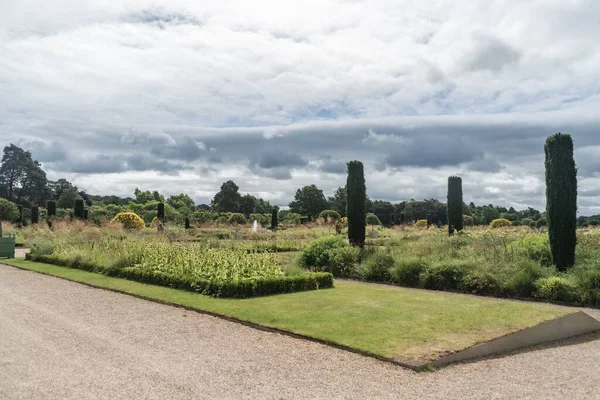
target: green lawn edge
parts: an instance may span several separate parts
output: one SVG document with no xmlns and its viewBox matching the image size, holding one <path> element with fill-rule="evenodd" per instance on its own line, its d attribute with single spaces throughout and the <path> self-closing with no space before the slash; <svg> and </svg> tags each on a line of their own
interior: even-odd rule
<svg viewBox="0 0 600 400">
<path fill-rule="evenodd" d="M 215 298 L 181 290 L 141 283 L 70 268 L 30 261 L 10 259 L 0 263 L 142 298 L 225 318 L 261 329 L 271 330 L 323 343 L 413 368 L 445 355 L 573 312 L 565 308 L 541 303 L 531 303 L 501 299 L 484 298 L 460 294 L 445 293 L 356 282 L 336 281 L 336 288 L 244 299 L 231 299 Z"/>
</svg>

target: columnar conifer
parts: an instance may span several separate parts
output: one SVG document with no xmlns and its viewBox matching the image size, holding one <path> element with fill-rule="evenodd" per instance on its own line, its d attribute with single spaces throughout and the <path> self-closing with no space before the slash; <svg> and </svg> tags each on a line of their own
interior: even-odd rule
<svg viewBox="0 0 600 400">
<path fill-rule="evenodd" d="M 463 228 L 463 222 L 462 218 L 463 214 L 463 203 L 462 180 L 460 177 L 454 176 L 448 177 L 448 188 L 447 207 L 448 225 L 449 235 L 452 235 L 456 231 L 461 231 Z"/>
<path fill-rule="evenodd" d="M 31 221 L 34 225 L 35 224 L 39 222 L 39 210 L 37 206 L 33 206 L 31 210 Z"/>
<path fill-rule="evenodd" d="M 47 216 L 50 217 L 56 216 L 56 202 L 54 201 L 48 201 L 47 204 Z"/>
<path fill-rule="evenodd" d="M 273 207 L 272 211 L 271 220 L 271 228 L 272 230 L 276 230 L 278 226 L 278 209 L 277 207 Z"/>
<path fill-rule="evenodd" d="M 164 223 L 165 221 L 165 207 L 164 203 L 160 202 L 162 203 L 158 203 L 157 213 L 157 217 L 160 221 Z"/>
<path fill-rule="evenodd" d="M 350 244 L 354 246 L 363 247 L 365 242 L 366 216 L 366 189 L 364 175 L 364 168 L 362 162 L 358 161 L 350 161 L 347 166 L 348 177 L 347 178 L 347 207 L 348 229 L 348 235 Z"/>
<path fill-rule="evenodd" d="M 573 141 L 569 134 L 557 133 L 547 139 L 545 146 L 546 192 L 546 211 L 550 244 L 553 261 L 558 270 L 564 271 L 573 266 L 575 261 L 576 235 L 577 219 L 576 215 L 577 209 L 577 173 L 573 153 Z"/>
</svg>

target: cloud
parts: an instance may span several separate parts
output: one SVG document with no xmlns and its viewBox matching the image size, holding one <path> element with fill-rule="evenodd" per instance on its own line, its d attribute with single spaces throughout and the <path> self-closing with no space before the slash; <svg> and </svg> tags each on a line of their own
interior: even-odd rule
<svg viewBox="0 0 600 400">
<path fill-rule="evenodd" d="M 127 195 L 137 186 L 172 192 L 186 191 L 206 203 L 224 180 L 234 179 L 244 191 L 260 194 L 284 206 L 299 186 L 315 183 L 329 195 L 345 182 L 345 162 L 355 159 L 364 161 L 371 197 L 392 200 L 445 196 L 446 176 L 460 173 L 465 183 L 465 197 L 486 204 L 492 201 L 518 207 L 544 207 L 543 144 L 546 137 L 558 131 L 574 134 L 581 191 L 588 202 L 579 204 L 581 213 L 600 213 L 600 196 L 593 195 L 600 184 L 600 138 L 598 134 L 600 97 L 599 3 L 587 0 L 531 2 L 506 1 L 457 3 L 452 0 L 441 0 L 434 6 L 417 0 L 360 2 L 337 0 L 305 0 L 300 9 L 278 2 L 229 0 L 206 2 L 139 0 L 105 3 L 58 0 L 49 8 L 40 0 L 0 3 L 0 146 L 15 142 L 31 150 L 53 179 L 65 176 L 89 191 Z"/>
</svg>

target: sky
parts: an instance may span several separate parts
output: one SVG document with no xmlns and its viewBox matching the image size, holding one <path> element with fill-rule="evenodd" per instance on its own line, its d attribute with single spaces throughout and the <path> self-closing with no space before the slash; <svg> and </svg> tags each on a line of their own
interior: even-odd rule
<svg viewBox="0 0 600 400">
<path fill-rule="evenodd" d="M 186 192 L 199 203 L 208 203 L 224 181 L 234 179 L 242 192 L 258 195 L 278 205 L 288 205 L 299 187 L 314 183 L 328 195 L 346 182 L 346 162 L 357 159 L 364 162 L 369 197 L 389 201 L 446 197 L 448 175 L 461 175 L 465 200 L 481 205 L 490 203 L 518 208 L 545 208 L 544 140 L 555 132 L 572 133 L 578 170 L 580 215 L 600 214 L 600 2 L 596 0 L 428 0 L 305 0 L 301 1 L 271 0 L 170 1 L 0 0 L 0 147 L 11 142 L 31 151 L 52 179 L 65 178 L 92 194 L 132 195 L 135 188 L 160 191 L 166 195 Z"/>
</svg>

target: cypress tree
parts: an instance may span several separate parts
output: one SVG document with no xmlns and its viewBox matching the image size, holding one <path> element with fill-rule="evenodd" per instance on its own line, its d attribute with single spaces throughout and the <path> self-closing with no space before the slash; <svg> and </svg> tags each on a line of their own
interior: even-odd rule
<svg viewBox="0 0 600 400">
<path fill-rule="evenodd" d="M 547 138 L 545 147 L 546 193 L 546 210 L 549 238 L 553 260 L 558 270 L 564 271 L 573 266 L 575 262 L 576 234 L 577 223 L 576 219 L 577 205 L 577 173 L 573 153 L 573 141 L 569 134 L 558 133 Z"/>
<path fill-rule="evenodd" d="M 17 206 L 19 213 L 18 221 L 17 221 L 19 225 L 23 225 L 23 206 L 21 205 L 19 205 Z"/>
<path fill-rule="evenodd" d="M 449 235 L 452 235 L 456 231 L 461 231 L 463 228 L 463 221 L 462 217 L 463 213 L 463 203 L 462 180 L 460 177 L 454 176 L 450 176 L 448 180 L 447 210 Z"/>
<path fill-rule="evenodd" d="M 390 227 L 393 227 L 394 226 L 396 221 L 395 220 L 395 213 L 391 213 L 390 216 Z"/>
<path fill-rule="evenodd" d="M 277 207 L 273 207 L 272 211 L 271 222 L 271 230 L 276 230 L 278 226 L 278 209 Z"/>
<path fill-rule="evenodd" d="M 348 174 L 346 187 L 347 191 L 347 207 L 348 229 L 348 235 L 350 244 L 354 246 L 363 247 L 365 242 L 366 218 L 366 189 L 364 175 L 364 168 L 362 162 L 358 161 L 350 161 L 347 165 L 347 170 Z"/>
<path fill-rule="evenodd" d="M 187 216 L 185 219 L 185 229 L 190 229 L 190 220 Z"/>
<path fill-rule="evenodd" d="M 84 209 L 83 214 L 83 218 L 84 220 L 88 220 L 89 215 L 89 211 L 88 209 Z"/>
<path fill-rule="evenodd" d="M 157 213 L 157 217 L 160 221 L 164 223 L 165 221 L 165 207 L 164 203 L 160 202 L 162 203 L 158 203 Z"/>
<path fill-rule="evenodd" d="M 75 201 L 74 214 L 75 218 L 79 219 L 83 219 L 84 217 L 84 203 L 83 199 L 78 199 Z"/>
<path fill-rule="evenodd" d="M 54 201 L 48 201 L 47 204 L 47 216 L 50 217 L 56 216 L 56 202 Z"/>
<path fill-rule="evenodd" d="M 33 206 L 31 210 L 31 220 L 32 224 L 37 224 L 39 221 L 39 210 L 37 206 Z"/>
</svg>

